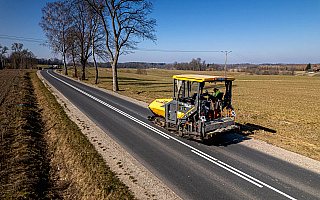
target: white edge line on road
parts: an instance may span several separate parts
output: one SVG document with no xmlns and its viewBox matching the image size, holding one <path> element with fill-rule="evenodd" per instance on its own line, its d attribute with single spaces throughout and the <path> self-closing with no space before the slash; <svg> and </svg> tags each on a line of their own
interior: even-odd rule
<svg viewBox="0 0 320 200">
<path fill-rule="evenodd" d="M 260 188 L 264 186 L 288 198 L 292 200 L 296 200 L 296 199 L 285 193 L 253 177 L 217 159 L 195 148 L 168 134 L 134 117 L 115 107 L 99 99 L 68 83 L 56 77 L 49 73 L 47 69 L 47 74 L 74 89 L 83 94 L 100 103 L 109 108 L 130 119 L 163 137 L 167 139 L 171 139 L 191 149 L 192 150 L 190 151 L 199 156 L 220 167 L 228 171 L 249 182 L 255 185 Z"/>
</svg>

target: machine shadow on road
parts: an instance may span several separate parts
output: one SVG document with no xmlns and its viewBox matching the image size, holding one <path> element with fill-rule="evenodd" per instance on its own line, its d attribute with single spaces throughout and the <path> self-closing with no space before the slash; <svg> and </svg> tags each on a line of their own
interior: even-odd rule
<svg viewBox="0 0 320 200">
<path fill-rule="evenodd" d="M 235 144 L 240 143 L 246 140 L 250 140 L 251 138 L 245 136 L 237 133 L 231 133 L 223 135 L 218 135 L 208 140 L 205 140 L 201 142 L 204 144 L 210 146 L 227 146 Z"/>
<path fill-rule="evenodd" d="M 255 131 L 262 130 L 272 133 L 276 133 L 276 130 L 271 129 L 258 125 L 249 123 L 243 124 L 241 124 L 237 123 L 237 126 L 241 127 L 241 133 L 230 133 L 223 135 L 218 135 L 208 140 L 202 141 L 203 144 L 210 146 L 227 146 L 240 143 L 246 140 L 249 140 L 253 138 L 247 137 L 248 136 L 253 135 Z"/>
<path fill-rule="evenodd" d="M 263 130 L 267 132 L 273 133 L 277 133 L 275 132 L 277 131 L 269 128 L 254 124 L 248 123 L 244 123 L 246 124 L 236 124 L 241 127 L 242 135 L 250 135 L 254 134 L 254 131 L 259 130 Z"/>
</svg>

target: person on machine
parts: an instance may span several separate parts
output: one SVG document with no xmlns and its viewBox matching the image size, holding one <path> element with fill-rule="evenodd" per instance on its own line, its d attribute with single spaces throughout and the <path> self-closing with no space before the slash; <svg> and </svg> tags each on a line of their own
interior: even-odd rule
<svg viewBox="0 0 320 200">
<path fill-rule="evenodd" d="M 221 110 L 220 107 L 223 96 L 223 94 L 218 88 L 214 88 L 214 93 L 213 95 L 209 95 L 209 98 L 211 101 L 212 102 L 210 107 L 212 107 L 209 109 L 213 111 L 213 114 L 214 118 L 218 118 L 222 116 L 221 114 Z"/>
<path fill-rule="evenodd" d="M 213 95 L 209 95 L 209 99 L 213 101 L 211 102 L 215 102 L 216 100 L 217 99 L 222 100 L 223 94 L 223 92 L 222 94 L 218 88 L 214 88 L 214 94 Z"/>
<path fill-rule="evenodd" d="M 222 100 L 222 97 L 223 93 L 221 93 L 219 89 L 215 88 L 214 89 L 214 97 L 220 99 L 218 100 Z"/>
</svg>

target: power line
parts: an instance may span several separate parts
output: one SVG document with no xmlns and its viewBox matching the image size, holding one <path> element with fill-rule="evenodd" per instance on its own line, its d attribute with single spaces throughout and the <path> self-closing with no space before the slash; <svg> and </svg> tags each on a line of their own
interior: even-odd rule
<svg viewBox="0 0 320 200">
<path fill-rule="evenodd" d="M 255 60 L 248 57 L 247 57 L 235 52 L 232 53 L 234 54 L 230 54 L 231 56 L 237 59 L 245 61 L 251 63 L 259 63 L 259 62 Z"/>
<path fill-rule="evenodd" d="M 137 51 L 141 51 L 158 52 L 178 53 L 217 53 L 221 52 L 225 54 L 225 52 L 230 52 L 232 51 L 218 50 L 178 50 L 158 49 L 152 49 L 142 48 L 138 48 Z M 31 42 L 38 43 L 43 43 L 46 41 L 43 39 L 27 37 L 16 36 L 8 35 L 0 35 L 0 39 L 16 40 L 21 41 Z M 259 63 L 259 62 L 255 60 L 242 55 L 233 51 L 230 54 L 230 56 L 239 60 L 240 60 L 251 63 Z"/>
<path fill-rule="evenodd" d="M 225 51 L 209 50 L 174 50 L 158 49 L 150 49 L 140 48 L 135 50 L 142 51 L 146 51 L 161 52 L 179 53 L 210 53 L 223 52 Z"/>
<path fill-rule="evenodd" d="M 33 38 L 23 37 L 18 36 L 6 35 L 0 35 L 0 39 L 16 40 L 20 41 L 33 42 L 38 43 L 42 43 L 46 41 L 42 39 Z"/>
<path fill-rule="evenodd" d="M 157 52 L 182 53 L 218 53 L 220 52 L 224 54 L 230 54 L 230 56 L 239 60 L 241 60 L 245 62 L 252 63 L 259 63 L 259 62 L 255 60 L 242 55 L 233 51 L 217 50 L 177 50 L 159 49 L 152 49 L 142 48 L 138 48 L 137 51 Z"/>
</svg>

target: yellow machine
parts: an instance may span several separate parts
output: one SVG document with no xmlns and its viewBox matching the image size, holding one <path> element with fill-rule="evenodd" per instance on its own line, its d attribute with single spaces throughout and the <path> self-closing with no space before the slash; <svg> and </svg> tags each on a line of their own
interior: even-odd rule
<svg viewBox="0 0 320 200">
<path fill-rule="evenodd" d="M 171 131 L 176 131 L 181 136 L 186 136 L 198 139 L 208 139 L 217 134 L 229 132 L 238 128 L 235 124 L 234 120 L 235 114 L 231 102 L 231 96 L 232 82 L 236 79 L 228 77 L 201 75 L 175 75 L 173 78 L 173 98 L 169 99 L 157 99 L 149 104 L 149 108 L 153 113 L 155 115 L 148 118 L 155 123 Z M 214 87 L 225 87 L 225 92 L 224 93 Z M 210 94 L 208 90 L 215 88 L 215 93 Z"/>
</svg>

